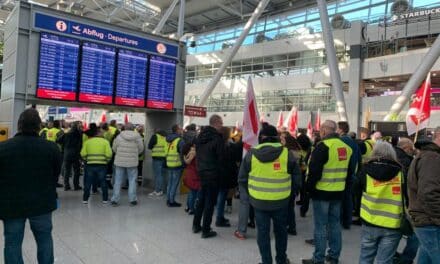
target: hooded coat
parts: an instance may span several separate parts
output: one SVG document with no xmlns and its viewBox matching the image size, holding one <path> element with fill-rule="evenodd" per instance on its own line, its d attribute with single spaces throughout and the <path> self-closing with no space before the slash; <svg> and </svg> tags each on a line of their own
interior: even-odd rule
<svg viewBox="0 0 440 264">
<path fill-rule="evenodd" d="M 373 159 L 364 165 L 358 175 L 354 184 L 354 191 L 360 198 L 366 190 L 367 174 L 377 181 L 382 182 L 386 182 L 396 177 L 398 173 L 402 171 L 401 165 L 395 161 L 384 159 Z M 365 221 L 363 221 L 366 225 L 375 226 Z"/>
<path fill-rule="evenodd" d="M 408 175 L 409 215 L 410 213 L 412 223 L 417 227 L 429 226 L 431 225 L 440 226 L 440 147 L 434 143 L 430 142 L 416 142 L 416 148 L 420 149 L 420 153 L 415 158 L 411 164 Z"/>
<path fill-rule="evenodd" d="M 115 153 L 115 159 L 114 164 L 119 167 L 137 167 L 139 160 L 139 154 L 143 153 L 144 149 L 144 144 L 141 136 L 135 131 L 124 130 L 116 138 L 113 143 L 113 147 L 112 148 Z"/>
</svg>

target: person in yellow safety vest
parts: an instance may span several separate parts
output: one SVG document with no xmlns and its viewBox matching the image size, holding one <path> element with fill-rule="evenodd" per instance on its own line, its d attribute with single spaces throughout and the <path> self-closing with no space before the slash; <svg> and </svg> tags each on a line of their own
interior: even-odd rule
<svg viewBox="0 0 440 264">
<path fill-rule="evenodd" d="M 56 143 L 58 139 L 62 136 L 64 132 L 63 131 L 61 128 L 61 125 L 59 120 L 55 120 L 53 123 L 53 127 L 49 129 L 48 130 L 46 134 L 46 139 L 55 143 Z"/>
<path fill-rule="evenodd" d="M 391 144 L 384 142 L 377 142 L 374 148 L 370 159 L 361 170 L 354 186 L 354 191 L 362 194 L 361 207 L 361 211 L 360 215 L 363 222 L 361 240 L 360 264 L 381 263 L 393 263 L 393 258 L 399 244 L 402 235 L 400 231 L 401 221 L 404 212 L 403 201 L 403 181 L 401 165 L 398 163 L 396 153 Z"/>
<path fill-rule="evenodd" d="M 153 169 L 154 175 L 154 191 L 148 195 L 150 196 L 162 196 L 163 194 L 164 180 L 164 176 L 165 160 L 168 148 L 168 144 L 166 140 L 167 133 L 164 130 L 156 129 L 155 133 L 151 137 L 148 144 L 148 149 L 151 150 L 152 162 Z"/>
<path fill-rule="evenodd" d="M 273 221 L 276 249 L 276 263 L 290 263 L 286 255 L 287 243 L 288 205 L 292 195 L 300 189 L 301 181 L 301 175 L 299 166 L 292 152 L 281 145 L 277 130 L 275 127 L 265 123 L 259 134 L 259 144 L 251 149 L 246 155 L 241 165 L 238 181 L 241 190 L 240 195 L 249 196 L 250 204 L 254 207 L 257 227 L 257 239 L 262 263 L 273 263 L 270 240 L 271 219 Z"/>
<path fill-rule="evenodd" d="M 109 126 L 109 133 L 112 140 L 113 140 L 116 134 L 119 130 L 117 127 L 117 121 L 115 120 L 111 120 Z"/>
<path fill-rule="evenodd" d="M 142 151 L 141 155 L 140 153 L 139 155 L 138 172 L 138 176 L 137 181 L 139 186 L 141 186 L 143 181 L 143 164 L 145 156 L 145 151 Z M 138 132 L 144 143 L 145 138 L 144 131 L 144 126 L 142 125 L 138 125 L 135 130 L 136 131 Z"/>
<path fill-rule="evenodd" d="M 46 139 L 47 135 L 47 132 L 49 129 L 46 124 L 47 123 L 41 123 L 41 128 L 39 132 L 39 136 L 44 139 Z"/>
<path fill-rule="evenodd" d="M 342 247 L 341 228 L 341 207 L 346 187 L 352 185 L 351 179 L 355 169 L 351 161 L 352 157 L 352 151 L 351 147 L 342 141 L 336 132 L 337 126 L 335 122 L 327 119 L 321 126 L 320 135 L 322 140 L 313 151 L 310 158 L 306 183 L 306 189 L 309 192 L 313 202 L 314 228 L 314 238 L 315 250 L 311 259 L 303 259 L 301 263 L 305 264 L 324 263 L 338 263 Z M 328 242 L 329 246 L 328 256 L 325 256 Z"/>
<path fill-rule="evenodd" d="M 85 162 L 84 190 L 83 199 L 83 203 L 87 205 L 90 194 L 90 190 L 93 183 L 99 182 L 102 192 L 103 203 L 108 203 L 108 190 L 106 180 L 107 163 L 111 160 L 113 153 L 110 144 L 107 140 L 103 138 L 102 130 L 95 125 L 93 127 L 91 123 L 90 129 L 86 132 L 89 138 L 83 145 L 80 153 L 82 158 Z"/>
<path fill-rule="evenodd" d="M 179 207 L 182 205 L 175 201 L 176 194 L 180 181 L 181 176 L 183 171 L 183 161 L 182 150 L 184 143 L 183 139 L 181 137 L 183 131 L 181 127 L 177 124 L 172 126 L 172 133 L 167 136 L 166 140 L 168 144 L 167 150 L 166 161 L 165 160 L 167 175 L 167 207 Z"/>
<path fill-rule="evenodd" d="M 375 141 L 374 140 L 370 138 L 370 130 L 367 128 L 361 127 L 360 130 L 360 140 L 359 147 L 362 157 L 362 161 L 364 162 L 368 161 L 369 157 L 370 157 L 374 147 L 375 143 Z"/>
</svg>

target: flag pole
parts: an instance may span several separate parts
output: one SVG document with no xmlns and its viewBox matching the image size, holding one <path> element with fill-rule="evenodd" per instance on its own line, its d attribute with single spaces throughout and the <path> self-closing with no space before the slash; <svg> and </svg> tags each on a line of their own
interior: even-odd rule
<svg viewBox="0 0 440 264">
<path fill-rule="evenodd" d="M 416 128 L 416 132 L 414 140 L 414 144 L 417 142 L 419 131 L 420 118 L 418 118 L 418 120 Z"/>
</svg>

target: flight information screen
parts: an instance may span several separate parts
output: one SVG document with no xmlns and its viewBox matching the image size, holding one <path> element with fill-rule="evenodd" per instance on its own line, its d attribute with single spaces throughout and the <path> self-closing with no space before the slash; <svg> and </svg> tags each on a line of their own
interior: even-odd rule
<svg viewBox="0 0 440 264">
<path fill-rule="evenodd" d="M 112 104 L 114 80 L 115 66 L 116 48 L 89 42 L 84 42 L 82 48 L 82 56 L 80 80 L 79 95 L 79 101 L 84 102 L 107 104 Z"/>
<path fill-rule="evenodd" d="M 119 105 L 141 107 L 145 107 L 146 82 L 148 62 L 148 55 L 146 54 L 128 50 L 120 49 L 118 53 L 118 63 L 117 72 L 116 91 L 115 104 Z"/>
<path fill-rule="evenodd" d="M 42 98 L 62 100 L 72 101 L 76 101 L 76 91 L 78 79 L 78 68 L 79 48 L 80 44 L 79 40 L 53 35 L 41 32 L 40 41 L 39 65 L 37 87 L 37 97 Z"/>
<path fill-rule="evenodd" d="M 147 101 L 147 108 L 170 110 L 172 110 L 174 101 L 174 90 L 176 70 L 176 61 L 162 57 L 156 56 L 150 56 L 150 64 L 148 84 L 148 89 L 146 101 Z"/>
</svg>

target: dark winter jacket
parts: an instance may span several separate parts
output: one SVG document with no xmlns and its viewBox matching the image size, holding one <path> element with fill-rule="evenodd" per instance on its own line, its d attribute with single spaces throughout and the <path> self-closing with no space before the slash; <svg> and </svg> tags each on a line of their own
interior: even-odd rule
<svg viewBox="0 0 440 264">
<path fill-rule="evenodd" d="M 383 159 L 374 159 L 376 160 L 371 160 L 363 166 L 358 175 L 355 181 L 354 186 L 354 193 L 360 197 L 366 190 L 366 184 L 367 174 L 377 181 L 384 182 L 389 181 L 395 177 L 396 177 L 398 173 L 402 171 L 401 165 L 395 161 Z M 364 221 L 364 224 L 374 226 L 374 225 Z"/>
<path fill-rule="evenodd" d="M 344 196 L 344 191 L 336 192 L 329 192 L 316 189 L 316 184 L 320 181 L 322 177 L 322 173 L 324 166 L 328 161 L 329 157 L 329 148 L 321 141 L 316 146 L 311 154 L 309 163 L 308 168 L 309 168 L 308 173 L 306 184 L 306 189 L 310 194 L 312 199 L 328 201 L 329 200 L 342 200 Z M 353 162 L 351 162 L 352 157 L 350 157 L 350 161 L 347 173 L 346 186 L 352 186 L 352 176 L 356 168 L 353 166 Z M 339 135 L 335 133 L 327 136 L 322 140 L 333 138 L 339 138 Z"/>
<path fill-rule="evenodd" d="M 17 134 L 15 137 L 4 142 L 0 143 L 0 219 L 7 219 L 24 218 L 46 214 L 51 212 L 56 209 L 56 201 L 57 197 L 56 188 L 56 184 L 61 168 L 61 154 L 57 145 L 39 137 L 38 134 L 30 135 Z"/>
<path fill-rule="evenodd" d="M 208 127 L 203 128 L 201 132 L 195 141 L 196 145 L 198 172 L 201 180 L 202 186 L 207 185 L 217 187 L 219 186 L 219 179 L 222 174 L 223 170 L 224 159 L 225 153 L 225 144 L 221 134 L 214 128 L 210 126 L 206 126 Z"/>
<path fill-rule="evenodd" d="M 75 160 L 79 160 L 80 158 L 80 153 L 82 146 L 82 132 L 76 129 L 74 129 L 63 135 L 60 139 L 60 143 L 62 147 L 63 153 L 63 159 L 66 160 L 70 161 Z"/>
<path fill-rule="evenodd" d="M 221 176 L 219 180 L 219 187 L 223 189 L 228 189 L 233 188 L 237 186 L 238 173 L 239 169 L 238 165 L 242 158 L 242 152 L 239 148 L 243 146 L 232 142 L 229 142 L 225 145 L 224 164 Z"/>
<path fill-rule="evenodd" d="M 432 225 L 440 226 L 440 147 L 432 142 L 425 142 L 421 143 L 417 142 L 416 145 L 421 151 L 415 158 L 411 164 L 408 175 L 409 213 L 411 217 L 411 221 L 416 227 L 420 227 Z"/>
<path fill-rule="evenodd" d="M 413 157 L 407 154 L 405 151 L 398 147 L 394 147 L 399 162 L 402 167 L 403 177 L 403 193 L 405 197 L 405 205 L 407 208 L 409 203 L 408 196 L 407 188 L 408 178 L 408 171 L 410 166 L 413 159 Z"/>
<path fill-rule="evenodd" d="M 264 162 L 272 162 L 279 158 L 283 150 L 283 146 L 277 147 L 270 146 L 266 146 L 259 149 L 251 149 L 246 155 L 241 165 L 239 174 L 238 179 L 239 186 L 244 190 L 248 190 L 248 184 L 249 174 L 251 170 L 251 164 L 252 156 L 255 156 L 259 161 Z M 292 152 L 289 150 L 288 157 L 288 161 L 287 170 L 293 179 L 291 184 L 292 188 L 291 195 L 294 195 L 295 191 L 300 189 L 301 185 L 301 174 L 299 166 Z M 259 200 L 252 198 L 249 194 L 250 203 L 256 208 L 262 210 L 276 210 L 284 207 L 288 205 L 290 197 L 283 200 L 277 201 L 273 201 Z"/>
</svg>

